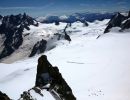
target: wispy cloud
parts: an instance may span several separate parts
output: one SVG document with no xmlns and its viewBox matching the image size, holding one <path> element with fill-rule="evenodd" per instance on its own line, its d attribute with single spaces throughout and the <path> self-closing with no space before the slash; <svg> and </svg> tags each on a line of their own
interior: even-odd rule
<svg viewBox="0 0 130 100">
<path fill-rule="evenodd" d="M 6 10 L 7 9 L 26 9 L 37 8 L 35 7 L 0 7 L 0 9 Z"/>
<path fill-rule="evenodd" d="M 83 3 L 79 4 L 79 5 L 83 7 L 87 7 L 91 5 L 88 4 Z"/>
<path fill-rule="evenodd" d="M 35 6 L 25 7 L 27 6 L 20 7 L 14 6 L 16 7 L 0 7 L 0 9 L 4 10 L 11 9 L 31 9 L 42 8 L 43 9 L 48 8 L 54 5 L 54 3 L 50 3 L 42 6 L 37 7 Z"/>
<path fill-rule="evenodd" d="M 52 2 L 46 5 L 42 6 L 42 8 L 47 8 L 54 5 L 54 2 Z"/>
<path fill-rule="evenodd" d="M 119 5 L 125 5 L 127 3 L 125 1 L 121 1 L 116 3 Z"/>
</svg>

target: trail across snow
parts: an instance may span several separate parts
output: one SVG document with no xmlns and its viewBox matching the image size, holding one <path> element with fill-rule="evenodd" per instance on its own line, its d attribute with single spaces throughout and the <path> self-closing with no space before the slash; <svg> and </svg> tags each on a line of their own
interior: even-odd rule
<svg viewBox="0 0 130 100">
<path fill-rule="evenodd" d="M 83 27 L 80 23 L 76 23 L 69 29 L 66 30 L 71 31 L 71 36 L 72 42 L 69 44 L 67 41 L 61 40 L 57 42 L 57 47 L 45 53 L 47 56 L 49 61 L 53 66 L 57 66 L 65 79 L 72 89 L 74 94 L 78 100 L 130 100 L 130 77 L 129 79 L 130 73 L 130 45 L 129 47 L 130 41 L 130 32 L 125 32 L 121 33 L 112 31 L 112 32 L 103 35 L 97 39 L 95 38 L 104 31 L 105 26 L 108 21 L 104 21 L 100 22 L 96 21 L 95 23 L 89 23 L 90 27 Z M 37 60 L 40 55 L 32 58 L 15 62 L 11 64 L 6 64 L 0 63 L 0 68 L 2 72 L 0 74 L 0 90 L 8 94 L 12 99 L 17 100 L 22 92 L 29 89 L 33 87 L 35 83 L 36 72 Z M 31 94 L 39 100 L 54 100 L 52 96 L 47 92 L 43 91 L 44 96 L 43 98 L 34 93 Z M 80 30 L 75 32 L 74 27 L 78 27 L 75 30 Z"/>
</svg>

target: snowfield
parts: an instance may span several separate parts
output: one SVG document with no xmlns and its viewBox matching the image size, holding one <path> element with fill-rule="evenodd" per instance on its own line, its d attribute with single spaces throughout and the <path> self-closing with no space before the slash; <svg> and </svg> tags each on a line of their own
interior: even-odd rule
<svg viewBox="0 0 130 100">
<path fill-rule="evenodd" d="M 103 21 L 97 21 L 90 23 L 88 27 L 83 26 L 82 23 L 77 22 L 73 24 L 71 28 L 66 28 L 71 37 L 72 41 L 69 45 L 69 42 L 64 40 L 57 41 L 56 44 L 57 44 L 56 48 L 50 50 L 43 53 L 46 54 L 50 63 L 54 66 L 58 66 L 59 69 L 66 81 L 72 89 L 74 94 L 78 100 L 130 100 L 130 52 L 130 31 L 122 32 L 113 31 L 103 35 L 104 28 L 105 30 L 106 25 L 109 20 L 105 20 Z M 36 74 L 37 60 L 40 55 L 28 59 L 22 60 L 9 64 L 0 63 L 0 67 L 1 71 L 0 76 L 0 90 L 8 95 L 12 99 L 17 100 L 22 92 L 27 90 L 33 87 L 35 83 Z M 43 91 L 44 97 L 41 97 L 37 94 L 32 91 L 32 95 L 39 100 L 55 100 L 47 91 Z M 51 27 L 52 33 L 57 28 Z M 97 35 L 102 35 L 97 39 L 95 39 L 99 36 Z M 63 29 L 60 26 L 59 29 Z M 42 30 L 45 31 L 47 30 Z"/>
</svg>

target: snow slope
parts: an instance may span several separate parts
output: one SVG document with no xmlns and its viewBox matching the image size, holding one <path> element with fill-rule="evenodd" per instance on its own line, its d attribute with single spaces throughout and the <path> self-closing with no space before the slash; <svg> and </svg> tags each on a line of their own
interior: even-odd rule
<svg viewBox="0 0 130 100">
<path fill-rule="evenodd" d="M 14 53 L 7 57 L 1 60 L 3 61 L 0 62 L 7 63 L 11 63 L 18 60 L 28 58 L 32 51 L 33 47 L 37 42 L 42 40 L 43 39 L 49 42 L 53 41 L 55 41 L 50 38 L 54 38 L 54 34 L 60 32 L 65 28 L 66 24 L 67 23 L 60 23 L 60 25 L 58 26 L 53 23 L 51 24 L 42 24 L 40 22 L 38 27 L 31 25 L 29 26 L 30 30 L 24 29 L 23 36 L 23 42 L 21 46 L 16 50 L 15 51 Z M 0 51 L 3 50 L 3 40 L 4 42 L 3 37 L 5 37 L 1 35 L 0 38 Z M 47 44 L 47 49 L 49 45 L 50 48 L 50 44 Z M 53 45 L 52 43 L 51 45 Z"/>
<path fill-rule="evenodd" d="M 129 79 L 130 73 L 130 52 L 129 54 L 130 48 L 130 36 L 129 32 L 120 33 L 115 31 L 100 36 L 100 38 L 96 39 L 98 35 L 103 33 L 106 24 L 109 20 L 105 20 L 101 22 L 96 20 L 94 23 L 89 23 L 89 27 L 82 27 L 81 23 L 77 23 L 73 24 L 71 28 L 68 28 L 67 31 L 70 32 L 72 41 L 70 44 L 67 41 L 61 40 L 57 42 L 58 46 L 55 48 L 45 53 L 48 57 L 48 59 L 52 65 L 57 66 L 65 79 L 72 89 L 74 94 L 78 100 L 130 100 L 130 77 Z M 29 89 L 33 87 L 35 83 L 37 60 L 40 55 L 32 58 L 15 62 L 11 64 L 6 64 L 0 63 L 0 67 L 1 71 L 0 76 L 0 90 L 8 94 L 11 99 L 17 100 L 22 92 Z M 54 100 L 51 95 L 47 91 L 43 91 L 44 96 L 43 98 L 34 93 L 31 94 L 39 100 Z"/>
</svg>

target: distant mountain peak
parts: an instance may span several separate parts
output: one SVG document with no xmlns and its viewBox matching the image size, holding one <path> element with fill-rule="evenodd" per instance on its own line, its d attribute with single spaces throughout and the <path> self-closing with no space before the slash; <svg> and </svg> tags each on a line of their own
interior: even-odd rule
<svg viewBox="0 0 130 100">
<path fill-rule="evenodd" d="M 114 15 L 108 23 L 108 25 L 105 30 L 104 33 L 105 33 L 109 32 L 111 28 L 115 27 L 119 27 L 122 29 L 119 31 L 122 31 L 126 29 L 130 28 L 130 22 L 129 18 L 130 14 L 130 11 L 126 14 L 125 15 L 118 12 L 118 13 Z"/>
<path fill-rule="evenodd" d="M 0 30 L 0 34 L 3 34 L 5 37 L 3 44 L 3 49 L 0 53 L 0 59 L 4 58 L 5 57 L 10 55 L 22 45 L 23 41 L 23 36 L 22 36 L 24 28 L 25 29 L 30 30 L 29 26 L 31 25 L 38 26 L 38 22 L 35 21 L 37 20 L 33 20 L 35 19 L 29 16 L 25 14 L 27 13 L 25 13 L 23 14 L 13 15 L 3 16 L 1 21 Z"/>
<path fill-rule="evenodd" d="M 84 20 L 92 22 L 92 21 L 97 20 L 109 19 L 115 14 L 113 13 L 93 13 L 87 12 L 85 13 L 75 13 L 70 15 L 66 15 L 60 16 L 52 15 L 44 17 L 40 17 L 36 18 L 36 20 L 41 22 L 44 23 L 54 23 L 55 21 L 60 22 L 72 23 L 80 20 Z"/>
</svg>

